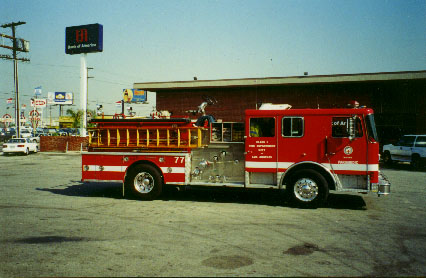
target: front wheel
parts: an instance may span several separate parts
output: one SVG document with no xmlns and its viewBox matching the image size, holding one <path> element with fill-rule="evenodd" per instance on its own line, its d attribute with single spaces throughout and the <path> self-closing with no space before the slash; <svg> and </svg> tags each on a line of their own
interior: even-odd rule
<svg viewBox="0 0 426 278">
<path fill-rule="evenodd" d="M 162 190 L 162 178 L 160 172 L 154 167 L 150 165 L 137 165 L 130 170 L 126 177 L 125 182 L 126 195 L 129 195 L 144 200 L 153 200 L 161 194 Z"/>
<path fill-rule="evenodd" d="M 300 170 L 296 172 L 291 176 L 286 190 L 292 202 L 301 207 L 317 207 L 326 201 L 329 192 L 328 188 L 328 184 L 325 178 L 321 174 L 314 170 L 310 169 L 306 169 L 304 170 Z"/>
<path fill-rule="evenodd" d="M 389 151 L 385 151 L 383 155 L 383 160 L 384 164 L 389 165 L 393 164 L 392 163 L 392 160 L 391 155 Z"/>
</svg>

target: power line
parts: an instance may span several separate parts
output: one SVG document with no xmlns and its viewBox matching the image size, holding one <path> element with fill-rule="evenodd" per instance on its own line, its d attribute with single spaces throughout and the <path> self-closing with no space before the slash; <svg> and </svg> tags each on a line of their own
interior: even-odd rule
<svg viewBox="0 0 426 278">
<path fill-rule="evenodd" d="M 19 93 L 18 70 L 18 61 L 24 61 L 28 62 L 31 60 L 24 58 L 18 58 L 17 55 L 18 52 L 29 52 L 29 42 L 22 39 L 16 38 L 15 32 L 17 26 L 22 25 L 27 23 L 25 22 L 11 22 L 13 23 L 4 24 L 0 26 L 0 27 L 5 28 L 11 28 L 12 36 L 9 36 L 2 34 L 2 36 L 12 40 L 13 46 L 1 45 L 0 46 L 1 47 L 12 50 L 12 58 L 8 55 L 4 55 L 0 56 L 0 58 L 5 59 L 13 59 L 14 63 L 14 71 L 15 97 L 15 122 L 17 130 L 17 136 L 20 137 L 20 115 L 19 111 L 20 107 L 19 100 Z"/>
</svg>

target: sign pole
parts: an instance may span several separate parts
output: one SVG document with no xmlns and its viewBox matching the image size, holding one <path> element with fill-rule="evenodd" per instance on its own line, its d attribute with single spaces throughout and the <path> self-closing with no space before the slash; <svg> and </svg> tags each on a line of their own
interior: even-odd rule
<svg viewBox="0 0 426 278">
<path fill-rule="evenodd" d="M 33 100 L 33 105 L 34 103 L 33 110 L 33 117 L 35 116 L 36 106 L 36 102 L 37 101 Z M 32 120 L 32 124 L 34 135 L 35 137 L 35 132 L 36 128 L 35 123 L 33 118 Z M 37 95 L 36 94 L 35 99 L 37 99 Z"/>
<path fill-rule="evenodd" d="M 87 81 L 88 77 L 87 58 L 87 53 L 99 52 L 103 52 L 103 26 L 100 24 L 89 24 L 85 25 L 66 27 L 65 31 L 66 35 L 65 44 L 65 54 L 81 54 L 80 63 L 80 104 L 82 115 L 80 130 L 81 137 L 87 137 Z"/>
<path fill-rule="evenodd" d="M 81 54 L 80 65 L 80 106 L 83 113 L 82 118 L 81 130 L 80 131 L 81 137 L 86 137 L 87 119 L 87 56 L 86 52 Z"/>
</svg>

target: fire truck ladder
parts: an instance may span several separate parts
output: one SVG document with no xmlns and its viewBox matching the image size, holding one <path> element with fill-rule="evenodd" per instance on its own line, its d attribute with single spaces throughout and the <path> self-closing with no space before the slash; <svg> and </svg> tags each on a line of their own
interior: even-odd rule
<svg viewBox="0 0 426 278">
<path fill-rule="evenodd" d="M 156 148 L 168 148 L 172 149 L 197 148 L 207 145 L 203 141 L 203 137 L 208 134 L 207 129 L 200 127 L 189 127 L 173 128 L 167 127 L 145 128 L 127 127 L 129 128 L 94 128 L 89 131 L 89 147 L 100 149 L 106 149 L 117 148 L 121 149 Z"/>
</svg>

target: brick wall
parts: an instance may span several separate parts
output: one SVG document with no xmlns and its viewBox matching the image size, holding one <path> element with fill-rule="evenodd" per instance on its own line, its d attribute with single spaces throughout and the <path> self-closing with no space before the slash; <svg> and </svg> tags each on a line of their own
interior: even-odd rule
<svg viewBox="0 0 426 278">
<path fill-rule="evenodd" d="M 66 150 L 71 151 L 81 151 L 81 144 L 83 144 L 83 150 L 87 150 L 88 142 L 88 137 L 65 136 L 41 136 L 40 139 L 40 152 L 65 152 Z M 68 144 L 68 150 L 67 147 L 67 142 Z"/>
</svg>

